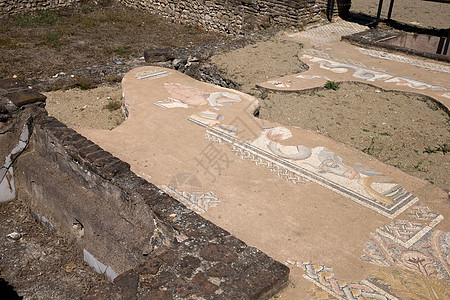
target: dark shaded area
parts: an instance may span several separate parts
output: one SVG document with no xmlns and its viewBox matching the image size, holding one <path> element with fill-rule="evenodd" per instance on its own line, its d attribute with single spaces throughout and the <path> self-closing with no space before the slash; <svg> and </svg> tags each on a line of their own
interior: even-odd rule
<svg viewBox="0 0 450 300">
<path fill-rule="evenodd" d="M 450 56 L 446 55 L 448 47 L 448 37 L 439 37 L 434 35 L 419 33 L 410 33 L 386 27 L 380 27 L 374 29 L 342 37 L 342 39 L 359 45 L 367 45 L 373 47 L 388 49 L 438 60 L 449 62 L 450 60 Z M 444 48 L 444 44 L 447 46 Z"/>
<path fill-rule="evenodd" d="M 448 29 L 444 29 L 428 28 L 417 26 L 410 24 L 390 19 L 381 19 L 382 24 L 380 26 L 386 27 L 386 24 L 390 28 L 407 32 L 432 35 L 442 37 L 446 37 L 448 33 Z M 343 19 L 347 21 L 357 23 L 361 25 L 368 26 L 372 28 L 376 28 L 378 26 L 376 17 L 371 16 L 367 14 L 360 12 L 354 12 L 350 11 Z"/>
<path fill-rule="evenodd" d="M 15 291 L 13 286 L 12 286 L 6 281 L 2 278 L 0 278 L 0 291 L 1 299 L 8 300 L 24 299 L 22 298 L 24 297 L 19 296 L 16 291 Z"/>
</svg>

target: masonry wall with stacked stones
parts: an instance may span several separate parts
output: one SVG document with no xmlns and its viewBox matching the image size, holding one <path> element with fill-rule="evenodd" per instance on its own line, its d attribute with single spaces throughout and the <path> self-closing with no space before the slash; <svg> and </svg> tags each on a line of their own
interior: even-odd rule
<svg viewBox="0 0 450 300">
<path fill-rule="evenodd" d="M 227 33 L 238 34 L 250 29 L 263 28 L 269 27 L 274 25 L 279 26 L 301 28 L 310 23 L 316 22 L 325 18 L 329 0 L 215 0 L 211 1 L 203 0 L 188 0 L 184 1 L 172 0 L 117 0 L 127 5 L 143 9 L 150 11 L 185 24 L 198 25 L 207 29 Z M 336 13 L 345 14 L 349 9 L 351 0 L 335 0 Z"/>
<path fill-rule="evenodd" d="M 10 14 L 23 12 L 37 10 L 43 10 L 57 8 L 67 6 L 76 3 L 80 2 L 80 0 L 0 0 L 0 14 Z"/>
</svg>

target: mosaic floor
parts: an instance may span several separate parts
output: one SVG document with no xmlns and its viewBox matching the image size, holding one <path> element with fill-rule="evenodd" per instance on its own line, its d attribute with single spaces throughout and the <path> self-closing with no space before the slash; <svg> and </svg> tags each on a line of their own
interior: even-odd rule
<svg viewBox="0 0 450 300">
<path fill-rule="evenodd" d="M 261 120 L 252 116 L 259 102 L 250 95 L 197 81 L 176 71 L 152 66 L 131 70 L 122 81 L 124 97 L 130 117 L 113 131 L 106 131 L 83 128 L 80 132 L 132 166 L 133 171 L 146 177 L 185 205 L 238 237 L 290 266 L 292 284 L 280 296 L 285 299 L 449 299 L 450 263 L 450 226 L 446 220 L 449 210 L 447 193 L 360 153 L 356 150 L 313 132 Z M 392 56 L 379 57 L 379 53 L 363 51 L 356 47 L 339 42 L 338 36 L 365 29 L 361 26 L 341 22 L 290 36 L 296 40 L 310 39 L 300 56 L 311 68 L 306 72 L 268 81 L 260 85 L 274 90 L 294 91 L 321 85 L 328 80 L 360 80 L 384 87 L 428 94 L 448 105 L 449 89 L 444 85 L 449 67 L 426 62 L 422 64 Z M 344 56 L 345 52 L 359 54 Z M 427 72 L 441 75 L 432 77 Z"/>
</svg>

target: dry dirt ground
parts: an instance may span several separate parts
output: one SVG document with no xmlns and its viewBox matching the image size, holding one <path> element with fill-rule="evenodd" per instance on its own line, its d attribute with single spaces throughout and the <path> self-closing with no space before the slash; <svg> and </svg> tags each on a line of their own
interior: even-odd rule
<svg viewBox="0 0 450 300">
<path fill-rule="evenodd" d="M 196 27 L 183 26 L 166 20 L 161 17 L 138 10 L 115 4 L 107 0 L 99 1 L 103 5 L 99 6 L 90 5 L 88 0 L 84 5 L 67 8 L 55 11 L 38 12 L 12 16 L 0 17 L 0 78 L 6 78 L 15 75 L 21 79 L 38 78 L 56 74 L 60 72 L 69 72 L 80 68 L 113 62 L 113 58 L 121 60 L 126 58 L 143 56 L 143 51 L 153 47 L 182 47 L 225 39 L 225 36 L 215 33 L 207 32 Z"/>
<path fill-rule="evenodd" d="M 446 29 L 450 28 L 450 3 L 440 3 L 435 1 L 413 0 L 395 0 L 394 3 L 391 19 L 400 22 L 425 28 Z M 352 0 L 350 12 L 357 13 L 361 13 L 376 18 L 379 0 Z M 390 0 L 384 0 L 381 18 L 387 18 Z"/>
<path fill-rule="evenodd" d="M 0 299 L 78 299 L 94 287 L 106 282 L 105 277 L 98 274 L 84 263 L 82 255 L 73 242 L 62 237 L 51 233 L 36 222 L 30 213 L 21 202 L 16 200 L 8 203 L 0 204 Z M 13 232 L 24 234 L 19 240 L 12 240 L 5 236 Z"/>
<path fill-rule="evenodd" d="M 86 127 L 102 129 L 112 129 L 121 123 L 124 119 L 124 115 L 119 107 L 122 103 L 122 91 L 119 84 L 114 86 L 104 86 L 87 91 L 84 91 L 80 89 L 62 90 L 46 93 L 47 97 L 47 103 L 46 107 L 50 115 L 54 116 L 61 121 L 73 127 Z"/>
</svg>

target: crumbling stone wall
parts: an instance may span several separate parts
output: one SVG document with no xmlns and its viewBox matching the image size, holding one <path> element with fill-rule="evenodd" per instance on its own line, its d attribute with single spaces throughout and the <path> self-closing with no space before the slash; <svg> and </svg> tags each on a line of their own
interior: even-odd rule
<svg viewBox="0 0 450 300">
<path fill-rule="evenodd" d="M 239 34 L 249 29 L 262 28 L 266 28 L 274 25 L 301 28 L 308 24 L 324 19 L 329 0 L 214 0 L 210 1 L 204 0 L 188 0 L 184 1 L 172 0 L 117 0 L 129 6 L 145 9 L 185 24 L 198 25 L 207 29 L 226 33 Z M 345 14 L 348 10 L 351 0 L 335 0 L 335 6 L 339 12 Z"/>
<path fill-rule="evenodd" d="M 57 8 L 67 6 L 76 3 L 80 2 L 80 0 L 0 0 L 0 15 L 7 13 L 7 14 L 23 12 L 35 10 L 41 10 Z"/>
</svg>

